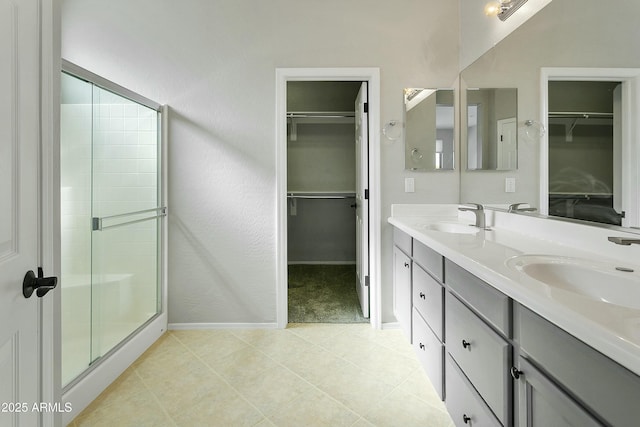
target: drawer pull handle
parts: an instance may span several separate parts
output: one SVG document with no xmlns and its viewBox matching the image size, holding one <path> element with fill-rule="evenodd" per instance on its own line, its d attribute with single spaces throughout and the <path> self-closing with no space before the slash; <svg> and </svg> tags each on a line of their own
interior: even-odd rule
<svg viewBox="0 0 640 427">
<path fill-rule="evenodd" d="M 463 420 L 464 424 L 468 424 L 471 420 L 471 418 L 465 414 L 463 414 Z"/>
<path fill-rule="evenodd" d="M 419 296 L 424 300 L 426 300 L 426 297 L 424 293 L 422 292 L 420 292 Z"/>
<path fill-rule="evenodd" d="M 419 348 L 423 350 L 425 350 L 425 345 L 423 343 L 419 343 Z"/>
<path fill-rule="evenodd" d="M 515 366 L 510 368 L 510 372 L 511 376 L 515 379 L 519 379 L 520 377 L 523 373 L 523 371 L 518 370 Z"/>
<path fill-rule="evenodd" d="M 404 263 L 404 267 L 408 268 L 409 267 L 409 263 L 405 262 Z"/>
<path fill-rule="evenodd" d="M 463 339 L 462 341 L 462 345 L 465 349 L 471 346 L 471 343 Z"/>
</svg>

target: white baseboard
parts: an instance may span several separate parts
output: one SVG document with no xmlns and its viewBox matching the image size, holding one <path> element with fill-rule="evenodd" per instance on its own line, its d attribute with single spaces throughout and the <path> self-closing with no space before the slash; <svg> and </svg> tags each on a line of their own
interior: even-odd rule
<svg viewBox="0 0 640 427">
<path fill-rule="evenodd" d="M 382 328 L 383 330 L 388 329 L 400 329 L 400 325 L 399 322 L 388 322 L 382 324 Z"/>
<path fill-rule="evenodd" d="M 195 330 L 218 329 L 275 329 L 279 326 L 275 323 L 172 323 L 168 324 L 168 330 Z"/>
</svg>

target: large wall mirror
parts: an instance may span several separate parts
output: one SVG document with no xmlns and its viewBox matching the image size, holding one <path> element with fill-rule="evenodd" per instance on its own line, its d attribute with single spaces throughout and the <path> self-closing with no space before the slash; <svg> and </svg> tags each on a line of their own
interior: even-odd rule
<svg viewBox="0 0 640 427">
<path fill-rule="evenodd" d="M 467 155 L 467 170 L 512 170 L 517 169 L 517 88 L 474 88 L 466 90 L 466 116 L 461 119 L 466 127 Z"/>
<path fill-rule="evenodd" d="M 603 14 L 598 11 L 602 3 L 597 0 L 554 0 L 463 71 L 460 77 L 461 105 L 465 106 L 468 88 L 517 88 L 517 169 L 508 171 L 461 170 L 460 202 L 472 201 L 489 204 L 529 203 L 545 213 L 610 224 L 635 227 L 640 225 L 640 208 L 637 200 L 640 171 L 640 150 L 634 141 L 639 137 L 637 113 L 628 109 L 634 99 L 624 94 L 638 89 L 640 77 L 621 78 L 609 77 L 602 70 L 627 70 L 630 76 L 640 68 L 640 58 L 637 47 L 628 40 L 637 40 L 640 35 L 636 19 L 640 14 L 640 3 L 636 0 L 622 0 L 616 3 L 616 14 Z M 607 108 L 592 104 L 593 99 L 584 101 L 584 95 L 592 96 L 583 83 L 567 84 L 556 81 L 606 81 L 597 89 L 593 89 L 593 98 L 607 96 Z M 605 212 L 604 219 L 576 216 L 587 199 Z M 622 109 L 621 139 L 615 137 L 615 114 L 610 101 L 617 99 L 616 90 L 622 90 L 622 100 L 617 103 Z M 544 79 L 544 69 L 570 69 L 581 78 L 549 76 L 550 86 Z M 461 162 L 468 166 L 474 154 L 462 143 Z M 509 178 L 517 184 L 507 192 L 504 181 Z M 461 139 L 466 142 L 466 127 L 461 125 Z M 580 70 L 596 70 L 592 76 Z"/>
<path fill-rule="evenodd" d="M 416 171 L 427 171 L 454 170 L 454 147 L 455 143 L 454 132 L 454 89 L 445 89 L 407 88 L 404 92 L 405 152 L 405 169 Z"/>
</svg>

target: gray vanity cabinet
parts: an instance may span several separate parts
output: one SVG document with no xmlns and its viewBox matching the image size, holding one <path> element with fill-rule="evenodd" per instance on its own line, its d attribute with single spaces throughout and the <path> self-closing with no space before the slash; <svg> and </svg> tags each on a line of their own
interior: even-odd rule
<svg viewBox="0 0 640 427">
<path fill-rule="evenodd" d="M 412 342 L 419 359 L 457 427 L 495 427 L 640 426 L 640 377 L 532 311 L 518 303 L 492 286 L 396 228 L 394 235 L 394 311 L 401 326 Z"/>
<path fill-rule="evenodd" d="M 552 415 L 556 418 L 555 426 L 609 425 L 614 426 L 640 426 L 640 419 L 638 415 L 640 400 L 640 377 L 525 307 L 517 303 L 514 314 L 515 328 L 515 338 L 520 347 L 520 356 L 518 363 L 516 376 L 519 383 L 519 426 L 542 426 L 541 421 Z M 593 420 L 592 425 L 584 420 Z"/>
<path fill-rule="evenodd" d="M 412 238 L 398 229 L 394 229 L 394 237 L 393 258 L 394 262 L 393 271 L 393 309 L 395 317 L 404 333 L 410 342 L 412 338 L 412 330 L 411 326 L 412 320 L 412 288 L 411 284 L 412 272 L 412 262 L 411 258 Z"/>
</svg>

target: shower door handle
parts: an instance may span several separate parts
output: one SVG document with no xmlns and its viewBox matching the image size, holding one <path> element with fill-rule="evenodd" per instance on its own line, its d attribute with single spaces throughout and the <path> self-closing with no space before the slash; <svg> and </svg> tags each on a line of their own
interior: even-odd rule
<svg viewBox="0 0 640 427">
<path fill-rule="evenodd" d="M 38 267 L 38 274 L 37 278 L 35 274 L 31 269 L 26 273 L 23 282 L 23 296 L 26 298 L 30 298 L 34 291 L 36 291 L 36 295 L 41 298 L 57 286 L 57 277 L 44 277 L 43 271 L 42 267 Z"/>
</svg>

